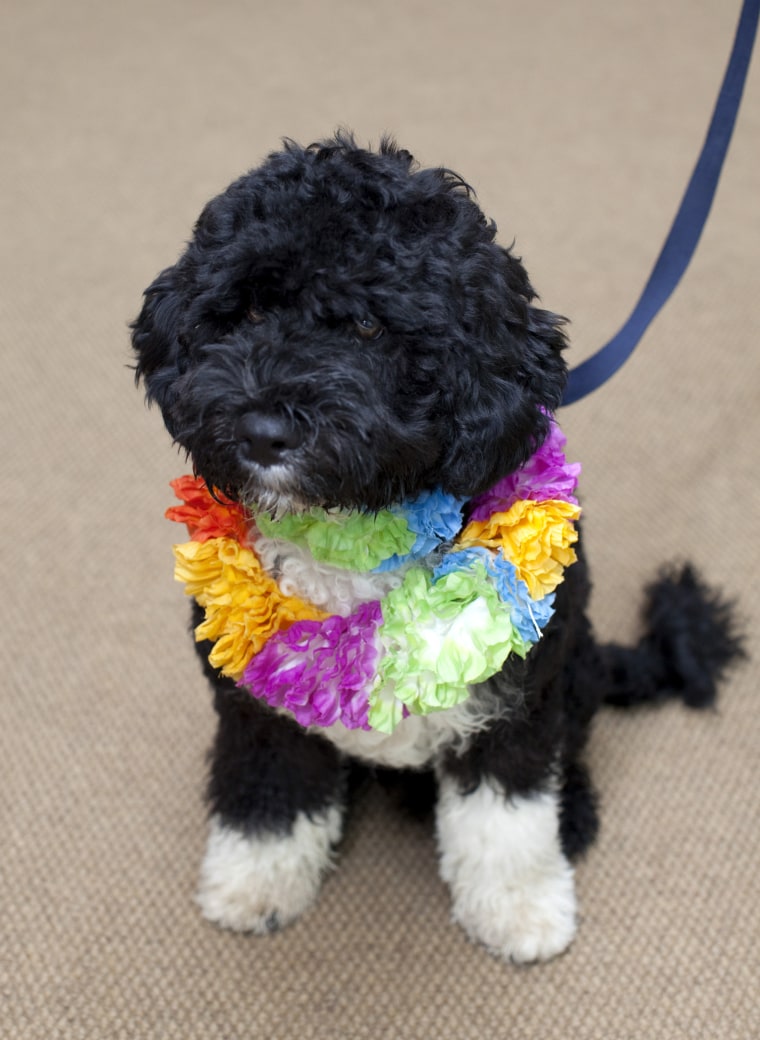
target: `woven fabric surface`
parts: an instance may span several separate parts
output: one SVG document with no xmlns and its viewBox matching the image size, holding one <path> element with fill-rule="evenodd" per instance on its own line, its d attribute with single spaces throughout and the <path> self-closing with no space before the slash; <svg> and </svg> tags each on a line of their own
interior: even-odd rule
<svg viewBox="0 0 760 1040">
<path fill-rule="evenodd" d="M 132 384 L 127 327 L 152 276 L 177 256 L 204 201 L 289 136 L 308 142 L 346 124 L 368 141 L 389 130 L 425 164 L 451 165 L 473 183 L 506 244 L 514 238 L 546 306 L 572 318 L 573 364 L 617 330 L 647 277 L 700 148 L 739 14 L 723 0 L 636 3 L 477 0 L 473 3 L 227 0 L 135 0 L 128 4 L 7 0 L 0 15 L 2 376 L 0 383 L 3 594 L 0 598 L 0 1034 L 10 1040 L 173 1038 L 604 1040 L 749 1040 L 760 1035 L 760 726 L 758 709 L 760 354 L 758 157 L 760 84 L 755 60 L 721 186 L 698 253 L 684 281 L 624 371 L 598 393 L 560 414 L 572 458 L 584 461 L 585 532 L 595 577 L 593 617 L 603 638 L 633 638 L 641 587 L 667 560 L 688 558 L 738 600 L 754 659 L 733 674 L 714 713 L 676 707 L 600 715 L 589 754 L 602 797 L 601 839 L 577 870 L 582 922 L 571 951 L 551 964 L 519 969 L 493 960 L 452 925 L 430 828 L 407 819 L 375 788 L 362 796 L 319 904 L 292 928 L 264 940 L 222 932 L 203 921 L 192 899 L 206 832 L 202 792 L 213 711 L 187 635 L 187 606 L 172 574 L 169 480 L 185 468 Z"/>
</svg>

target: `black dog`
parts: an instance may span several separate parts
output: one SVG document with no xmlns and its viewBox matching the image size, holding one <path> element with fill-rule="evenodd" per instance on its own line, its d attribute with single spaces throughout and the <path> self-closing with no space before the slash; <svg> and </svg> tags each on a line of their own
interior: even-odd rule
<svg viewBox="0 0 760 1040">
<path fill-rule="evenodd" d="M 435 488 L 466 500 L 481 493 L 524 464 L 546 439 L 566 381 L 564 320 L 535 305 L 535 294 L 519 258 L 495 243 L 495 226 L 483 217 L 466 182 L 447 169 L 417 169 L 409 153 L 384 140 L 377 153 L 360 149 L 348 134 L 305 149 L 290 143 L 205 206 L 185 255 L 152 283 L 132 332 L 138 372 L 173 438 L 191 456 L 195 471 L 220 500 L 256 504 L 278 518 L 316 507 L 373 513 Z M 354 757 L 385 766 L 435 771 L 438 787 L 437 824 L 442 876 L 451 884 L 454 916 L 471 936 L 508 960 L 546 959 L 568 947 L 576 928 L 571 858 L 586 849 L 597 831 L 595 797 L 581 757 L 593 714 L 604 699 L 627 703 L 678 694 L 693 705 L 711 704 L 720 674 L 740 652 L 729 609 L 699 583 L 690 569 L 662 579 L 649 590 L 646 634 L 636 649 L 597 646 L 586 613 L 589 584 L 582 555 L 557 590 L 554 616 L 525 660 L 511 654 L 500 673 L 472 689 L 467 706 L 407 717 L 390 736 L 336 725 L 316 731 L 257 699 L 208 664 L 209 643 L 199 644 L 220 717 L 208 790 L 213 819 L 199 897 L 205 915 L 230 928 L 263 932 L 286 924 L 312 903 L 341 832 L 348 762 Z"/>
</svg>

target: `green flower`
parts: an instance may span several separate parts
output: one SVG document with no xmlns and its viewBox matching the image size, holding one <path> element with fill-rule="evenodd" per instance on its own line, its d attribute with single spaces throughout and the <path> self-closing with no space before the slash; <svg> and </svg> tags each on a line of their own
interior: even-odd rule
<svg viewBox="0 0 760 1040">
<path fill-rule="evenodd" d="M 256 516 L 255 521 L 260 533 L 269 538 L 287 540 L 307 547 L 316 560 L 343 568 L 364 572 L 374 569 L 384 560 L 396 554 L 406 555 L 417 540 L 404 517 L 388 510 L 372 513 L 326 511 L 320 508 L 315 508 L 306 513 L 286 516 L 276 521 L 266 514 Z"/>
<path fill-rule="evenodd" d="M 423 714 L 457 705 L 469 696 L 468 686 L 483 681 L 497 672 L 511 651 L 523 657 L 531 645 L 523 640 L 512 624 L 508 608 L 501 601 L 480 560 L 464 571 L 454 571 L 433 583 L 428 572 L 416 568 L 408 572 L 402 585 L 388 594 L 383 604 L 383 624 L 378 633 L 385 652 L 378 668 L 378 680 L 370 696 L 369 722 L 372 727 L 390 733 L 403 714 L 403 706 L 412 714 Z"/>
</svg>

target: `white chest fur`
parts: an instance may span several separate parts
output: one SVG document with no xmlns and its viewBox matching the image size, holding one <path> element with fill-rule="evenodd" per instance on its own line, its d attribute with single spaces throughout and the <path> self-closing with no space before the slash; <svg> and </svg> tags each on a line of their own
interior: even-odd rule
<svg viewBox="0 0 760 1040">
<path fill-rule="evenodd" d="M 473 733 L 485 727 L 493 717 L 494 711 L 484 710 L 482 697 L 472 698 L 454 707 L 422 716 L 411 715 L 401 721 L 391 735 L 372 730 L 348 729 L 339 722 L 328 728 L 313 727 L 312 732 L 318 733 L 332 742 L 344 753 L 376 764 L 393 768 L 422 768 L 433 763 L 439 752 L 445 747 L 463 748 Z"/>
</svg>

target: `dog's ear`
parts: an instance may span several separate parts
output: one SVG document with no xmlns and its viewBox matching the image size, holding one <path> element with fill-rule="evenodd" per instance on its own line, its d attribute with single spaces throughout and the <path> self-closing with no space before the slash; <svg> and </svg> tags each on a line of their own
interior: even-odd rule
<svg viewBox="0 0 760 1040">
<path fill-rule="evenodd" d="M 536 402 L 534 395 L 513 382 L 499 379 L 488 386 L 459 383 L 451 427 L 456 431 L 440 470 L 440 482 L 445 490 L 458 496 L 469 497 L 481 493 L 524 464 L 537 449 L 549 433 L 549 417 Z"/>
<path fill-rule="evenodd" d="M 492 251 L 488 263 L 481 263 L 478 280 L 473 276 L 468 294 L 470 327 L 480 346 L 474 355 L 478 365 L 477 371 L 463 364 L 452 377 L 455 438 L 445 464 L 445 484 L 452 493 L 468 495 L 481 491 L 524 463 L 537 449 L 550 431 L 548 415 L 559 407 L 567 378 L 567 368 L 563 355 L 567 342 L 564 330 L 566 319 L 533 305 L 536 297 L 520 259 L 500 247 L 496 255 Z M 481 480 L 482 487 L 473 488 L 473 474 Z"/>
<path fill-rule="evenodd" d="M 179 338 L 180 320 L 182 309 L 182 299 L 177 287 L 177 275 L 175 266 L 163 271 L 145 292 L 141 312 L 131 326 L 133 348 L 137 357 L 136 371 L 136 382 L 143 380 L 148 400 L 159 405 L 169 432 L 173 434 L 172 406 L 176 397 L 176 381 L 182 371 L 182 349 Z"/>
</svg>

